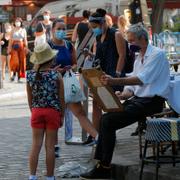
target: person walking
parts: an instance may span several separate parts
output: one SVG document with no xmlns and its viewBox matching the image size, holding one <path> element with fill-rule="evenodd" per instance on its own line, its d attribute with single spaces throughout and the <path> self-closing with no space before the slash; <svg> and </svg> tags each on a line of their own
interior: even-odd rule
<svg viewBox="0 0 180 180">
<path fill-rule="evenodd" d="M 51 12 L 49 10 L 45 10 L 43 13 L 43 19 L 42 23 L 46 31 L 45 32 L 46 36 L 46 40 L 49 41 L 51 39 L 51 35 L 52 21 L 50 20 L 51 16 Z"/>
<path fill-rule="evenodd" d="M 14 81 L 15 79 L 16 74 L 17 74 L 18 80 L 18 82 L 20 82 L 20 78 L 23 77 L 25 77 L 26 61 L 26 55 L 28 51 L 27 33 L 25 29 L 22 26 L 22 19 L 18 17 L 15 21 L 15 27 L 12 31 L 10 39 L 9 38 L 8 52 L 11 56 L 10 61 L 10 68 L 13 73 L 13 76 L 11 77 L 11 81 Z"/>
<path fill-rule="evenodd" d="M 2 67 L 2 78 L 4 81 L 5 77 L 6 65 L 8 66 L 9 78 L 11 78 L 11 73 L 9 61 L 10 59 L 10 55 L 8 53 L 8 46 L 11 35 L 12 27 L 9 23 L 5 23 L 4 28 L 5 28 L 5 32 L 3 33 L 1 41 L 2 41 L 1 49 L 1 53 Z"/>
<path fill-rule="evenodd" d="M 59 51 L 53 50 L 47 43 L 43 43 L 45 44 L 38 45 L 34 48 L 34 52 L 31 56 L 30 61 L 35 65 L 33 70 L 27 71 L 27 92 L 28 102 L 31 113 L 32 140 L 32 145 L 30 153 L 29 160 L 30 173 L 29 180 L 37 180 L 36 172 L 38 163 L 39 154 L 43 143 L 43 139 L 45 138 L 46 161 L 47 175 L 46 180 L 55 180 L 54 173 L 55 160 L 55 156 L 54 147 L 56 143 L 56 136 L 58 129 L 62 126 L 63 122 L 64 110 L 65 105 L 64 100 L 64 90 L 62 76 L 58 71 L 51 69 L 52 64 L 53 60 Z"/>
<path fill-rule="evenodd" d="M 95 154 L 94 158 L 98 160 L 98 162 L 92 170 L 88 172 L 81 175 L 81 179 L 111 179 L 111 162 L 115 145 L 116 137 L 116 130 L 126 127 L 140 120 L 145 117 L 162 111 L 165 98 L 167 97 L 169 89 L 170 75 L 169 64 L 164 51 L 163 50 L 149 44 L 148 35 L 148 31 L 141 25 L 137 24 L 130 27 L 127 31 L 127 38 L 129 43 L 133 43 L 141 48 L 140 52 L 135 62 L 133 71 L 132 76 L 128 77 L 120 78 L 114 78 L 106 74 L 102 75 L 100 79 L 104 85 L 126 85 L 122 93 L 118 95 L 120 100 L 126 100 L 123 104 L 123 112 L 111 112 L 103 114 L 101 118 L 101 123 L 97 145 Z"/>
</svg>

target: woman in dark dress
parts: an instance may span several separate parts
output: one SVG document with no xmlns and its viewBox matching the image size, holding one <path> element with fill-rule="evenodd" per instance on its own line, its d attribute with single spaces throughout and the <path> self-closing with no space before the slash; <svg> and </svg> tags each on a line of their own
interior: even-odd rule
<svg viewBox="0 0 180 180">
<path fill-rule="evenodd" d="M 89 19 L 90 26 L 92 30 L 96 36 L 96 49 L 95 60 L 99 59 L 101 68 L 105 73 L 110 75 L 113 77 L 117 77 L 121 76 L 121 77 L 125 76 L 124 68 L 126 52 L 126 45 L 124 40 L 118 33 L 117 34 L 115 29 L 108 26 L 105 19 L 106 13 L 107 12 L 103 9 L 97 9 L 96 12 L 91 15 Z M 102 116 L 102 111 L 99 107 L 94 99 L 93 100 L 93 124 L 97 131 L 99 130 L 100 120 L 101 114 Z M 115 86 L 117 87 L 113 87 L 114 91 L 120 90 L 121 92 L 123 89 L 123 87 Z M 89 140 L 90 141 L 91 137 L 87 140 L 87 144 Z"/>
</svg>

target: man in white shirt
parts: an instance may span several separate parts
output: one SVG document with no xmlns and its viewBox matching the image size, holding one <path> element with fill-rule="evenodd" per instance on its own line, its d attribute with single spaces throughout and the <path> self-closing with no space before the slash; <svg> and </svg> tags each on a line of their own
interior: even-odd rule
<svg viewBox="0 0 180 180">
<path fill-rule="evenodd" d="M 170 79 L 169 64 L 166 58 L 165 52 L 162 50 L 149 44 L 148 35 L 147 30 L 141 25 L 137 24 L 131 26 L 127 32 L 127 39 L 129 43 L 136 45 L 140 47 L 140 52 L 138 56 L 135 61 L 134 68 L 132 74 L 132 76 L 123 78 L 113 78 L 106 74 L 101 77 L 101 82 L 105 85 L 125 85 L 124 91 L 122 93 L 118 93 L 119 100 L 126 100 L 123 104 L 124 110 L 123 112 L 113 112 L 104 114 L 101 119 L 101 125 L 94 159 L 100 160 L 99 161 L 94 168 L 94 169 L 87 173 L 81 175 L 81 178 L 86 179 L 109 179 L 111 176 L 111 170 L 110 165 L 114 149 L 116 136 L 116 130 L 123 128 L 136 122 L 151 114 L 157 113 L 162 111 L 165 96 L 167 97 L 169 83 Z"/>
</svg>

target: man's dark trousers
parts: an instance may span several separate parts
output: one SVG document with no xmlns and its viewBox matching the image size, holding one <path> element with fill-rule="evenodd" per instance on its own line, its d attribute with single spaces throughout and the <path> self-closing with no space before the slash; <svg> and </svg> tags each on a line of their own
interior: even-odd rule
<svg viewBox="0 0 180 180">
<path fill-rule="evenodd" d="M 101 119 L 101 123 L 98 141 L 95 154 L 95 159 L 99 160 L 105 165 L 109 165 L 111 162 L 115 144 L 116 134 L 116 130 L 123 128 L 136 122 L 145 118 L 145 117 L 162 111 L 164 103 L 164 98 L 157 96 L 152 97 L 148 98 L 143 97 L 143 98 L 135 96 L 131 99 L 126 101 L 123 103 L 124 111 L 122 112 L 113 112 L 104 114 Z"/>
</svg>

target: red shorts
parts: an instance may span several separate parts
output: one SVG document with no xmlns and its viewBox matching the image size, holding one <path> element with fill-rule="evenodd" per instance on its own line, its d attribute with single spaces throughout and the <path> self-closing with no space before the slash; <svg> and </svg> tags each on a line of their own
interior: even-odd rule
<svg viewBox="0 0 180 180">
<path fill-rule="evenodd" d="M 32 108 L 31 125 L 32 128 L 49 129 L 56 129 L 60 128 L 62 123 L 61 114 L 60 112 L 52 108 Z"/>
</svg>

